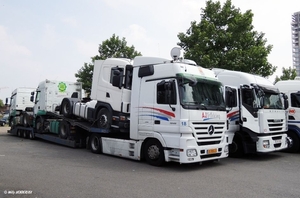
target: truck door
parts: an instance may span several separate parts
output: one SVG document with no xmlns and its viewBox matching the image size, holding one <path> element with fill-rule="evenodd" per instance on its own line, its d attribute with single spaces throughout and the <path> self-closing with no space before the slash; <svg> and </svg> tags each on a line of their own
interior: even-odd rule
<svg viewBox="0 0 300 198">
<path fill-rule="evenodd" d="M 229 127 L 228 131 L 233 133 L 234 135 L 234 132 L 239 130 L 240 116 L 238 92 L 238 88 L 234 87 L 225 86 L 225 97 L 227 114 L 227 118 L 229 122 Z"/>
<path fill-rule="evenodd" d="M 178 93 L 176 88 L 177 84 L 175 80 L 173 79 L 169 79 L 171 80 L 161 80 L 156 82 L 155 85 L 155 89 L 156 91 L 154 100 L 155 99 L 153 111 L 154 126 L 154 130 L 169 136 L 173 133 L 177 133 L 178 135 L 179 129 L 179 121 L 180 113 L 179 102 L 177 97 Z"/>
<path fill-rule="evenodd" d="M 249 130 L 253 130 L 253 126 L 258 126 L 258 117 L 257 112 L 260 104 L 256 97 L 255 98 L 254 90 L 248 86 L 241 85 L 240 88 L 240 121 L 241 127 L 249 129 Z"/>
</svg>

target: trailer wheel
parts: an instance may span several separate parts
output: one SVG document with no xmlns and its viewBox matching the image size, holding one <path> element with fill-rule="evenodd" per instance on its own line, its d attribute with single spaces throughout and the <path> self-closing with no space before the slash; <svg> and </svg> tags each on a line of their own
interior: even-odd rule
<svg viewBox="0 0 300 198">
<path fill-rule="evenodd" d="M 109 110 L 105 108 L 104 108 L 100 109 L 100 110 L 97 115 L 97 126 L 102 129 L 110 129 L 112 120 L 112 116 Z"/>
<path fill-rule="evenodd" d="M 17 135 L 18 137 L 22 137 L 22 133 L 21 129 L 18 129 L 17 131 Z"/>
<path fill-rule="evenodd" d="M 61 105 L 61 110 L 63 115 L 68 118 L 71 117 L 72 114 L 71 109 L 71 104 L 69 100 L 65 99 L 65 101 L 64 99 Z"/>
<path fill-rule="evenodd" d="M 43 130 L 44 126 L 43 128 L 44 122 L 44 121 L 42 117 L 38 117 L 36 120 L 36 127 L 37 133 L 43 133 Z"/>
<path fill-rule="evenodd" d="M 60 138 L 64 139 L 68 139 L 67 138 L 69 135 L 70 130 L 70 126 L 69 123 L 64 120 L 60 123 L 60 125 L 59 134 Z"/>
<path fill-rule="evenodd" d="M 229 145 L 229 156 L 232 157 L 236 158 L 241 157 L 243 156 L 244 152 L 244 151 L 241 139 L 240 138 L 236 138 L 236 136 L 233 140 L 232 144 Z"/>
<path fill-rule="evenodd" d="M 26 130 L 23 130 L 23 134 L 22 134 L 24 139 L 27 139 L 28 138 L 28 134 Z"/>
<path fill-rule="evenodd" d="M 286 149 L 287 152 L 294 153 L 298 152 L 300 148 L 300 142 L 299 138 L 295 133 L 297 132 L 292 131 L 288 131 L 287 134 L 292 140 L 292 145 L 291 147 Z"/>
<path fill-rule="evenodd" d="M 34 135 L 32 131 L 30 131 L 29 134 L 29 139 L 32 140 L 34 139 Z"/>
<path fill-rule="evenodd" d="M 89 141 L 91 150 L 93 153 L 97 153 L 98 154 L 102 153 L 102 145 L 101 136 L 97 134 L 92 134 Z"/>
<path fill-rule="evenodd" d="M 154 139 L 150 139 L 150 140 L 146 142 L 144 150 L 144 155 L 146 160 L 150 165 L 157 166 L 161 166 L 165 163 L 165 159 L 164 152 L 163 148 L 161 144 L 158 140 Z"/>
</svg>

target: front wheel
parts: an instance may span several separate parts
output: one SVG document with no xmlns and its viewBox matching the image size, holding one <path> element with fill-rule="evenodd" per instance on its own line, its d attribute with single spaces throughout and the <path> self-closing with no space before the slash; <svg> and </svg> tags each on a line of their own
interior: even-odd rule
<svg viewBox="0 0 300 198">
<path fill-rule="evenodd" d="M 35 126 L 36 124 L 36 129 L 37 133 L 43 133 L 43 127 L 44 129 L 43 125 L 44 127 L 44 121 L 42 117 L 38 117 L 36 120 Z"/>
<path fill-rule="evenodd" d="M 165 159 L 164 152 L 163 148 L 161 144 L 158 140 L 154 139 L 150 139 L 152 140 L 147 141 L 144 148 L 144 155 L 146 160 L 150 165 L 157 166 L 161 166 L 165 163 Z"/>
<path fill-rule="evenodd" d="M 102 145 L 101 136 L 97 134 L 92 134 L 89 141 L 91 150 L 93 153 L 97 153 L 98 154 L 102 153 Z"/>
<path fill-rule="evenodd" d="M 234 138 L 232 144 L 229 145 L 229 156 L 234 158 L 238 158 L 243 156 L 244 152 L 243 146 L 242 142 L 240 138 Z"/>
<path fill-rule="evenodd" d="M 292 145 L 291 147 L 286 149 L 287 152 L 294 153 L 298 152 L 300 148 L 300 142 L 299 138 L 296 133 L 297 132 L 290 131 L 289 130 L 287 134 L 292 140 Z"/>
<path fill-rule="evenodd" d="M 64 121 L 63 120 L 60 124 L 59 133 L 60 138 L 65 139 L 67 139 L 69 135 L 70 131 L 70 126 L 68 122 Z"/>
</svg>

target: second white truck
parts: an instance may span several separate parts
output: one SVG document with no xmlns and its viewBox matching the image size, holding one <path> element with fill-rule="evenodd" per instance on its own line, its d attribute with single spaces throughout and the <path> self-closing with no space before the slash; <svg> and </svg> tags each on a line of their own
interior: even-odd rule
<svg viewBox="0 0 300 198">
<path fill-rule="evenodd" d="M 229 136 L 229 151 L 231 156 L 239 157 L 246 153 L 264 153 L 286 149 L 292 143 L 286 134 L 287 130 L 287 97 L 281 94 L 278 89 L 271 82 L 264 78 L 259 76 L 237 71 L 233 71 L 222 69 L 213 69 L 213 70 L 218 78 L 225 86 L 225 96 L 227 105 L 229 125 L 229 129 L 227 133 Z"/>
<path fill-rule="evenodd" d="M 292 139 L 293 143 L 291 147 L 287 149 L 290 152 L 299 152 L 300 150 L 300 80 L 298 76 L 298 80 L 288 80 L 278 81 L 275 85 L 281 92 L 285 93 L 288 97 L 289 102 L 288 115 L 288 133 L 287 131 L 288 136 Z"/>
</svg>

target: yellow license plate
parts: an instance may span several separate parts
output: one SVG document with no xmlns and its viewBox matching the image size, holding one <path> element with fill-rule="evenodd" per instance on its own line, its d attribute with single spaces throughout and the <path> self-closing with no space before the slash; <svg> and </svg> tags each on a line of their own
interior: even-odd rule
<svg viewBox="0 0 300 198">
<path fill-rule="evenodd" d="M 208 149 L 207 152 L 208 154 L 212 154 L 217 153 L 217 149 L 216 148 L 214 149 Z"/>
</svg>

